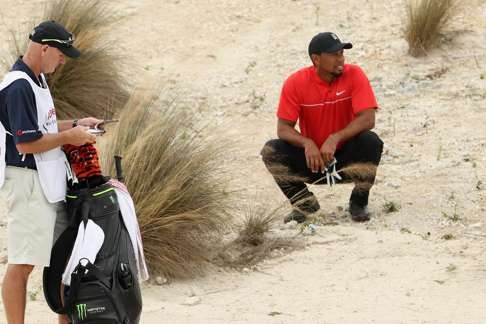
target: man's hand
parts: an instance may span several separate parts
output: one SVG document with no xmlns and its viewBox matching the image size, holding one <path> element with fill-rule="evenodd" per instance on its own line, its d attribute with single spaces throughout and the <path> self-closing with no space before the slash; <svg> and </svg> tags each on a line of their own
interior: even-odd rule
<svg viewBox="0 0 486 324">
<path fill-rule="evenodd" d="M 334 156 L 339 140 L 337 136 L 333 134 L 331 134 L 326 140 L 321 147 L 320 152 L 322 155 L 323 162 L 326 167 L 334 158 Z"/>
<path fill-rule="evenodd" d="M 316 144 L 315 144 L 313 140 L 309 139 L 307 139 L 304 144 L 305 154 L 307 166 L 313 173 L 316 173 L 320 171 L 323 172 L 325 168 L 324 160 L 323 159 L 320 151 Z"/>
<path fill-rule="evenodd" d="M 96 136 L 87 132 L 88 128 L 90 127 L 82 126 L 77 126 L 73 128 L 62 133 L 65 138 L 65 142 L 66 144 L 70 144 L 76 146 L 80 146 L 86 144 L 94 144 L 96 141 Z"/>
<path fill-rule="evenodd" d="M 89 128 L 85 126 L 78 126 L 65 130 L 62 132 L 54 134 L 43 134 L 43 136 L 36 140 L 27 142 L 19 143 L 16 146 L 18 151 L 23 154 L 33 153 L 31 154 L 41 153 L 63 145 L 68 144 L 79 146 L 86 144 L 94 144 L 96 141 L 96 136 L 86 132 Z"/>
<path fill-rule="evenodd" d="M 94 128 L 94 127 L 104 121 L 93 117 L 85 117 L 87 118 L 79 119 L 77 123 L 77 124 L 81 126 L 88 126 L 86 127 Z"/>
</svg>

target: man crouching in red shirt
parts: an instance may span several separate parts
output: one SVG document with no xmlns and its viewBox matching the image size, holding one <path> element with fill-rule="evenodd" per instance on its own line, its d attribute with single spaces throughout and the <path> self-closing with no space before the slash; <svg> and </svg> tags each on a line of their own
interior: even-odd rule
<svg viewBox="0 0 486 324">
<path fill-rule="evenodd" d="M 306 183 L 320 184 L 355 181 L 355 186 L 350 197 L 349 211 L 354 221 L 369 221 L 369 213 L 367 209 L 369 192 L 375 178 L 376 170 L 381 158 L 383 143 L 377 135 L 370 131 L 375 125 L 375 111 L 378 106 L 370 82 L 359 66 L 344 63 L 344 49 L 352 49 L 352 43 L 342 43 L 335 33 L 325 32 L 312 37 L 308 50 L 313 65 L 299 70 L 291 75 L 284 83 L 277 112 L 278 122 L 277 129 L 278 139 L 268 141 L 261 152 L 264 163 L 272 174 L 279 187 L 291 202 L 294 210 L 283 220 L 287 222 L 291 221 L 304 222 L 307 214 L 315 212 L 321 208 L 314 195 L 307 188 Z M 372 165 L 371 172 L 357 183 L 355 179 L 344 173 L 338 173 L 341 169 L 355 163 L 366 163 Z M 298 119 L 300 132 L 294 128 Z M 283 166 L 286 174 L 282 176 L 282 168 L 276 166 Z"/>
</svg>

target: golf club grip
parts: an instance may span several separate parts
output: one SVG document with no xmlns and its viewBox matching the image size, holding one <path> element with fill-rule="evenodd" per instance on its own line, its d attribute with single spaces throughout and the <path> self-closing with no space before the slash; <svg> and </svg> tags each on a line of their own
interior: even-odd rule
<svg viewBox="0 0 486 324">
<path fill-rule="evenodd" d="M 115 164 L 116 172 L 117 179 L 121 182 L 125 181 L 124 180 L 123 175 L 122 166 L 121 162 L 122 158 L 121 156 L 116 155 L 114 156 L 115 160 Z"/>
</svg>

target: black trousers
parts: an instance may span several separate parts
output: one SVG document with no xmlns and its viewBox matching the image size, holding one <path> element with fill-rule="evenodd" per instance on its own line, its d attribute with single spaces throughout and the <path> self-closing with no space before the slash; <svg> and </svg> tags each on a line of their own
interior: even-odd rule
<svg viewBox="0 0 486 324">
<path fill-rule="evenodd" d="M 280 139 L 273 139 L 266 143 L 261 152 L 262 158 L 267 168 L 274 178 L 277 184 L 288 199 L 293 204 L 300 200 L 308 198 L 313 195 L 307 188 L 306 183 L 317 184 L 327 184 L 325 175 L 320 172 L 314 173 L 307 167 L 304 149 L 292 145 Z M 340 149 L 335 152 L 335 157 L 337 161 L 336 170 L 347 168 L 349 172 L 338 173 L 344 178 L 338 183 L 345 183 L 354 182 L 355 186 L 350 197 L 350 202 L 363 207 L 368 204 L 369 191 L 374 182 L 376 173 L 376 168 L 380 161 L 383 148 L 383 142 L 374 132 L 366 131 L 359 134 L 345 143 Z M 358 167 L 354 170 L 351 168 L 352 164 Z M 361 170 L 356 164 L 362 165 Z"/>
</svg>

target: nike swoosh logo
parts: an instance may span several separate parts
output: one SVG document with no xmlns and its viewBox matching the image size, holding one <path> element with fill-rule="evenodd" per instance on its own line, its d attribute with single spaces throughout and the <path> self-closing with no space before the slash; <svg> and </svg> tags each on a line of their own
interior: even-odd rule
<svg viewBox="0 0 486 324">
<path fill-rule="evenodd" d="M 346 92 L 346 90 L 342 90 L 344 91 L 336 92 L 336 96 L 340 96 L 342 94 Z"/>
</svg>

